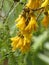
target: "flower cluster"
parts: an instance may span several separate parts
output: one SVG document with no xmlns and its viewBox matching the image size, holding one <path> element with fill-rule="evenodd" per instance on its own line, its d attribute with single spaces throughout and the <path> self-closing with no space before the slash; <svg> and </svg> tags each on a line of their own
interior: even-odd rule
<svg viewBox="0 0 49 65">
<path fill-rule="evenodd" d="M 43 4 L 41 1 L 42 0 L 28 0 L 28 3 L 26 4 L 24 9 L 17 19 L 15 20 L 16 24 L 16 26 L 19 30 L 20 34 L 18 34 L 18 36 L 11 38 L 12 44 L 11 42 L 12 50 L 15 51 L 16 49 L 20 49 L 21 53 L 22 51 L 23 53 L 28 51 L 30 47 L 31 43 L 32 33 L 32 31 L 36 31 L 38 28 L 39 27 L 36 20 L 36 17 L 33 12 L 32 9 L 34 9 L 34 10 L 40 7 L 46 8 L 48 4 L 48 0 L 45 0 Z M 47 19 L 49 19 L 48 14 L 45 14 L 45 16 L 43 20 L 42 19 L 42 24 L 47 28 L 49 24 L 49 20 Z M 42 4 L 41 5 L 41 3 L 42 3 Z"/>
</svg>

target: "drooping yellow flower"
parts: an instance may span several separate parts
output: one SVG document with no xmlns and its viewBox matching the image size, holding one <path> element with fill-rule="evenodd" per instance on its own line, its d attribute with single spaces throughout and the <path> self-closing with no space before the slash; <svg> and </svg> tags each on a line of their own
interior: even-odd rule
<svg viewBox="0 0 49 65">
<path fill-rule="evenodd" d="M 32 36 L 32 34 L 30 33 L 25 32 L 27 33 L 22 33 L 24 37 L 24 39 L 25 39 L 29 42 L 31 40 Z"/>
<path fill-rule="evenodd" d="M 23 39 L 22 38 L 17 36 L 18 37 L 11 38 L 12 44 L 11 42 L 12 50 L 12 51 L 16 51 L 14 50 L 19 49 L 23 46 Z"/>
<path fill-rule="evenodd" d="M 17 50 L 15 49 L 20 49 L 22 53 L 23 51 L 25 53 L 30 47 L 30 39 L 27 39 L 27 37 L 22 38 L 17 36 L 18 37 L 15 37 L 11 38 L 12 44 L 11 42 L 12 50 L 13 51 Z"/>
<path fill-rule="evenodd" d="M 12 38 L 11 37 L 11 41 L 18 41 L 19 39 L 19 37 L 17 36 Z"/>
<path fill-rule="evenodd" d="M 49 9 L 48 11 L 48 16 L 49 14 Z"/>
<path fill-rule="evenodd" d="M 45 0 L 41 5 L 41 7 L 46 7 L 48 4 L 48 0 Z"/>
<path fill-rule="evenodd" d="M 29 0 L 27 4 L 26 3 L 26 7 L 31 8 L 29 9 L 34 9 L 38 8 L 41 2 L 41 0 Z"/>
<path fill-rule="evenodd" d="M 30 19 L 29 23 L 25 29 L 28 33 L 30 30 L 30 33 L 33 29 L 35 32 L 38 26 L 35 18 L 33 17 L 31 17 L 31 21 Z"/>
<path fill-rule="evenodd" d="M 20 48 L 22 49 L 20 49 L 22 53 L 25 53 L 29 51 L 30 47 L 29 43 L 28 45 L 26 45 L 22 47 Z"/>
<path fill-rule="evenodd" d="M 30 39 L 26 37 L 24 37 L 24 45 L 23 43 L 24 47 L 26 44 L 30 44 Z"/>
<path fill-rule="evenodd" d="M 23 48 L 23 39 L 21 37 L 16 47 L 20 49 L 21 49 L 22 46 Z"/>
<path fill-rule="evenodd" d="M 14 21 L 17 22 L 22 19 L 20 18 L 22 17 L 20 14 L 19 17 Z"/>
<path fill-rule="evenodd" d="M 12 49 L 14 52 L 17 48 L 17 45 L 20 39 L 21 38 L 17 36 L 12 38 L 11 37 L 12 44 L 11 42 Z"/>
<path fill-rule="evenodd" d="M 20 49 L 22 53 L 24 53 L 28 51 L 29 51 L 31 43 L 31 37 L 32 35 L 31 34 L 27 34 L 27 36 L 25 33 L 23 40 L 23 45 Z"/>
<path fill-rule="evenodd" d="M 41 3 L 41 0 L 36 0 L 36 4 L 35 2 L 36 8 L 40 7 Z"/>
<path fill-rule="evenodd" d="M 46 29 L 49 25 L 49 19 L 48 15 L 45 15 L 45 16 L 42 21 L 42 24 Z"/>
<path fill-rule="evenodd" d="M 20 28 L 18 29 L 23 30 L 25 27 L 25 23 L 26 21 L 24 17 L 21 17 L 21 19 L 19 19 L 18 23 L 16 23 L 17 28 Z"/>
<path fill-rule="evenodd" d="M 30 42 L 29 42 L 26 40 L 24 40 L 24 45 L 20 48 L 22 49 L 20 49 L 22 53 L 24 53 L 28 51 L 29 51 L 30 47 Z"/>
</svg>

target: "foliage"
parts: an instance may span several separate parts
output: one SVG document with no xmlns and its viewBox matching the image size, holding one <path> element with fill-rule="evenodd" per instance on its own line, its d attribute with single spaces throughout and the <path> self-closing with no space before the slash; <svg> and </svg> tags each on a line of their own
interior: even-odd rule
<svg viewBox="0 0 49 65">
<path fill-rule="evenodd" d="M 47 28 L 45 29 L 41 24 L 40 26 L 41 22 L 41 19 L 42 21 L 44 17 L 44 13 L 42 10 L 41 14 L 40 12 L 38 16 L 38 13 L 39 11 L 35 13 L 34 11 L 34 13 L 37 17 L 37 22 L 38 20 L 37 24 L 38 23 L 40 27 L 39 26 L 38 31 L 34 32 L 36 31 L 32 32 L 33 37 L 32 35 L 32 37 L 31 44 L 29 52 L 28 52 L 24 54 L 23 54 L 18 50 L 17 50 L 14 52 L 12 52 L 11 42 L 10 38 L 16 36 L 17 35 L 19 34 L 17 34 L 19 30 L 18 31 L 18 27 L 17 29 L 16 27 L 15 23 L 16 25 L 15 21 L 16 19 L 19 15 L 24 7 L 24 6 L 27 1 L 28 0 L 20 0 L 18 3 L 17 0 L 0 0 L 0 65 L 49 65 L 49 28 Z M 49 10 L 49 6 L 48 4 L 48 8 Z M 46 10 L 47 12 L 47 7 Z M 43 1 L 45 0 L 41 0 Z"/>
</svg>

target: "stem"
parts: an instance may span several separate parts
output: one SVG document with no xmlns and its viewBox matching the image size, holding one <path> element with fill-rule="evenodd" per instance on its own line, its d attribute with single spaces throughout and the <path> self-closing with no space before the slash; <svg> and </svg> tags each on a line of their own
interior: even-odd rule
<svg viewBox="0 0 49 65">
<path fill-rule="evenodd" d="M 41 10 L 36 19 L 37 22 L 40 16 L 44 10 Z"/>
<path fill-rule="evenodd" d="M 7 56 L 11 53 L 13 54 L 15 52 L 12 52 L 10 50 L 10 52 L 6 54 L 0 59 L 0 63 L 7 57 L 9 57 Z"/>
<path fill-rule="evenodd" d="M 30 10 L 35 11 L 36 11 L 44 9 L 44 7 L 40 7 L 42 8 L 32 9 Z"/>
<path fill-rule="evenodd" d="M 4 0 L 2 0 L 2 5 L 0 9 L 1 11 L 3 7 Z"/>
<path fill-rule="evenodd" d="M 9 17 L 14 11 L 19 4 L 21 2 L 18 2 L 14 7 L 12 6 L 14 5 L 12 5 L 6 17 L 7 18 L 5 18 L 3 23 L 5 23 L 5 20 L 7 23 L 7 20 Z M 14 8 L 12 10 L 12 7 Z"/>
</svg>

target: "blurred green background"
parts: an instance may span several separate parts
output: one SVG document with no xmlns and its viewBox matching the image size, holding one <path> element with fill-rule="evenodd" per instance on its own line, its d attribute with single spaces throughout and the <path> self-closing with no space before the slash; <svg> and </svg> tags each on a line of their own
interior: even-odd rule
<svg viewBox="0 0 49 65">
<path fill-rule="evenodd" d="M 16 34 L 17 36 L 18 29 L 17 29 L 15 24 L 15 20 L 21 12 L 24 6 L 25 5 L 23 5 L 18 2 L 15 2 L 19 0 L 0 0 L 0 65 L 49 65 L 49 27 L 46 31 L 45 29 L 40 27 L 38 31 L 33 33 L 34 35 L 33 34 L 31 45 L 32 43 L 30 51 L 28 53 L 24 54 L 21 53 L 16 50 L 16 52 L 12 52 L 11 47 L 11 43 L 10 38 L 15 36 Z M 41 16 L 40 16 L 38 21 L 40 22 L 43 18 L 44 14 L 42 12 Z M 20 2 L 23 2 L 25 4 L 27 0 L 20 0 Z"/>
</svg>

